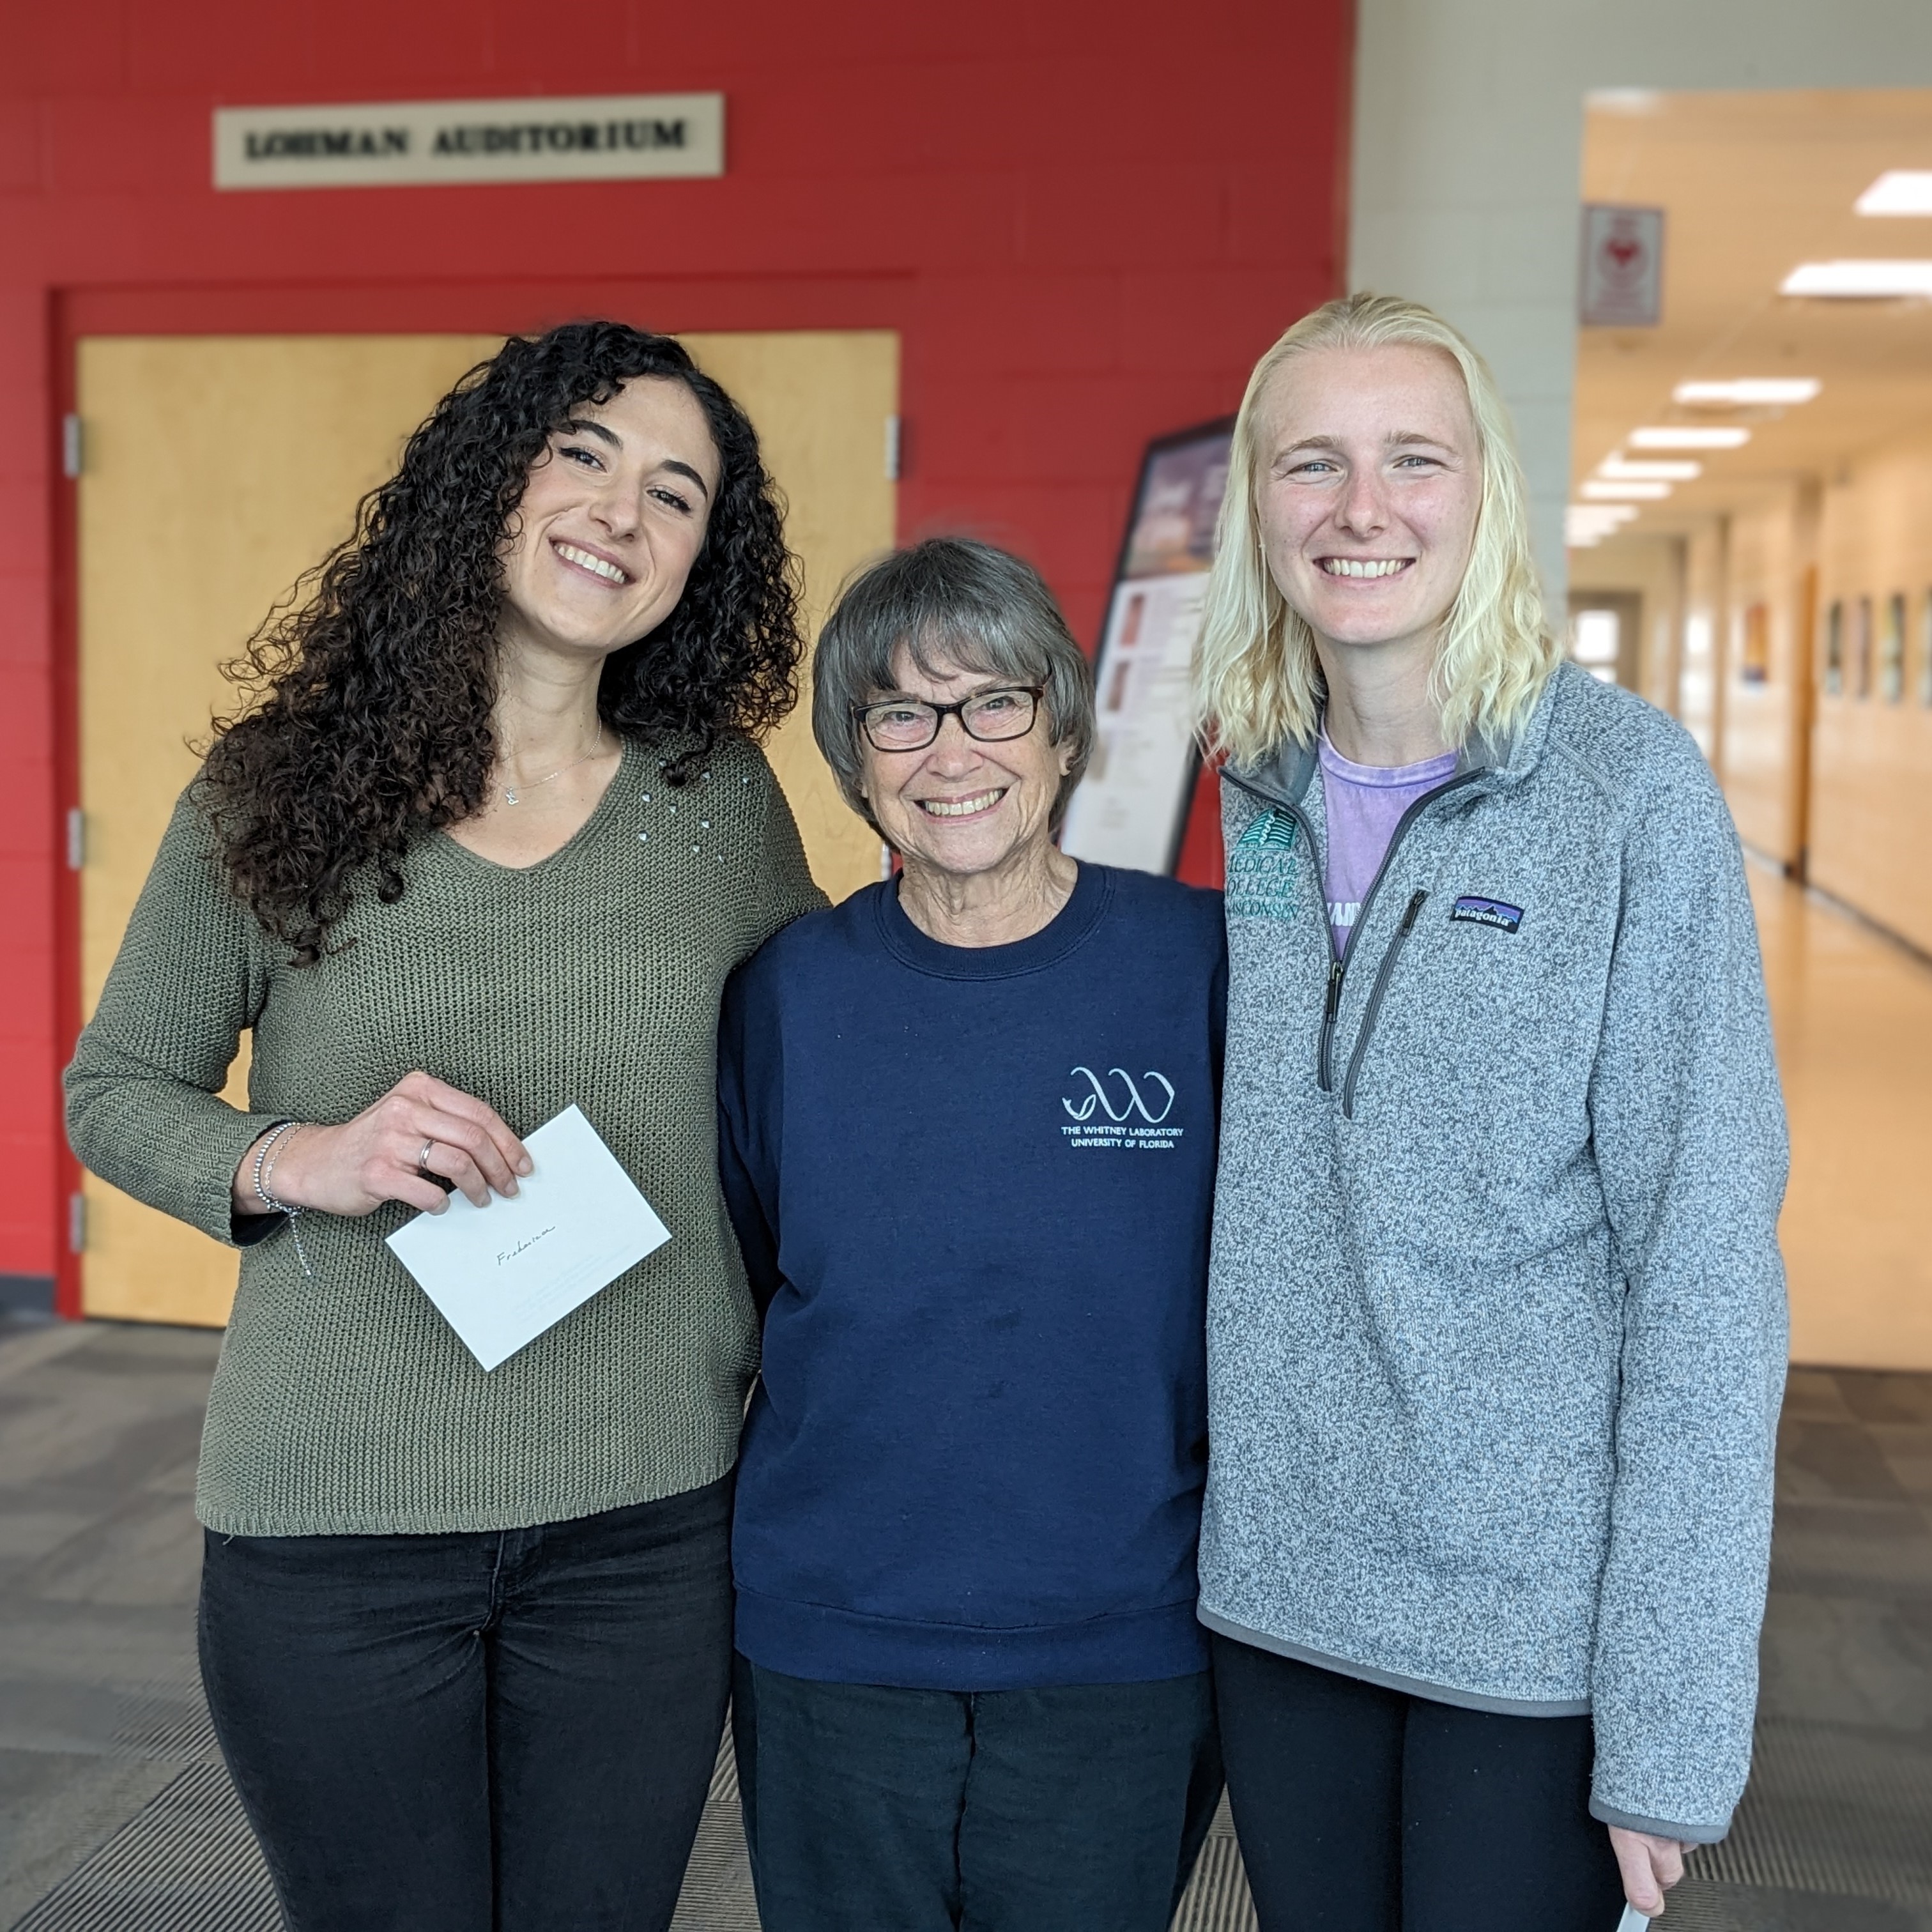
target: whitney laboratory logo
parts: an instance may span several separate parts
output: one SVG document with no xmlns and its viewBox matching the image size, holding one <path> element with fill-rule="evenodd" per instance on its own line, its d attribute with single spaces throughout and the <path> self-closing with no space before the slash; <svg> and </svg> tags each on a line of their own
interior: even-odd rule
<svg viewBox="0 0 1932 1932">
<path fill-rule="evenodd" d="M 1136 1112 L 1148 1124 L 1156 1126 L 1165 1120 L 1174 1103 L 1177 1092 L 1172 1084 L 1158 1072 L 1149 1069 L 1142 1077 L 1144 1081 L 1156 1084 L 1164 1095 L 1159 1113 L 1150 1111 L 1139 1084 L 1124 1069 L 1117 1066 L 1108 1069 L 1107 1079 L 1119 1081 L 1124 1090 L 1125 1104 L 1117 1108 L 1101 1078 L 1089 1067 L 1077 1065 L 1070 1070 L 1073 1076 L 1084 1077 L 1092 1090 L 1078 1102 L 1063 1097 L 1062 1106 L 1075 1122 L 1086 1123 L 1094 1119 L 1096 1105 L 1111 1123 L 1126 1122 Z"/>
</svg>

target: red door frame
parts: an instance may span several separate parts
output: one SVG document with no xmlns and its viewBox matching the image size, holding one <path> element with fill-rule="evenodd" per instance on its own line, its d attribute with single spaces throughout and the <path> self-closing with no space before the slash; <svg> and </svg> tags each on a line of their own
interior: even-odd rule
<svg viewBox="0 0 1932 1932">
<path fill-rule="evenodd" d="M 53 518 L 55 826 L 62 830 L 50 860 L 55 869 L 54 1023 L 64 1061 L 80 1028 L 80 875 L 67 863 L 64 830 L 80 802 L 77 492 L 59 460 L 64 418 L 77 406 L 77 343 L 94 336 L 512 333 L 540 329 L 571 317 L 606 314 L 668 333 L 891 329 L 902 338 L 901 413 L 907 413 L 913 298 L 910 277 L 480 279 L 474 282 L 282 284 L 272 286 L 94 287 L 54 291 L 50 322 Z M 66 1319 L 81 1316 L 81 1267 L 66 1226 L 68 1204 L 80 1186 L 81 1168 L 67 1146 L 58 1092 L 52 1097 L 56 1144 L 56 1310 Z"/>
</svg>

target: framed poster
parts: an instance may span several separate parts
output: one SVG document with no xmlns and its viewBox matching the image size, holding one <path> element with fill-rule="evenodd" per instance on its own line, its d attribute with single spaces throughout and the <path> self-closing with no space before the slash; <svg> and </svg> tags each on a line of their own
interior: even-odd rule
<svg viewBox="0 0 1932 1932">
<path fill-rule="evenodd" d="M 1070 806 L 1060 844 L 1075 858 L 1165 874 L 1174 872 L 1196 788 L 1200 758 L 1190 722 L 1190 671 L 1229 461 L 1233 419 L 1230 417 L 1158 439 L 1147 448 L 1096 662 L 1097 731 L 1092 760 Z"/>
<path fill-rule="evenodd" d="M 1659 208 L 1586 203 L 1583 209 L 1582 252 L 1579 321 L 1585 326 L 1654 327 L 1660 324 L 1664 212 Z"/>
</svg>

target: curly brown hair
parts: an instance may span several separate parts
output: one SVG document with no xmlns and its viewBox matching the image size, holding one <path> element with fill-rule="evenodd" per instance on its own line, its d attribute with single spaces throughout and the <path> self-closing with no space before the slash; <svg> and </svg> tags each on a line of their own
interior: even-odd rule
<svg viewBox="0 0 1932 1932">
<path fill-rule="evenodd" d="M 616 733 L 684 740 L 665 775 L 685 783 L 724 734 L 761 737 L 793 707 L 800 651 L 797 568 L 783 540 L 782 503 L 746 414 L 674 339 L 608 321 L 584 321 L 507 341 L 495 356 L 466 373 L 407 442 L 398 472 L 362 501 L 353 535 L 304 577 L 226 670 L 244 699 L 236 714 L 217 720 L 200 784 L 235 893 L 302 965 L 314 964 L 330 950 L 330 931 L 361 889 L 392 903 L 405 890 L 404 858 L 412 841 L 478 812 L 494 765 L 497 623 L 505 589 L 502 553 L 532 466 L 574 407 L 608 401 L 634 378 L 669 378 L 684 383 L 704 412 L 722 467 L 706 538 L 677 606 L 656 630 L 611 655 L 603 670 L 598 709 Z"/>
</svg>

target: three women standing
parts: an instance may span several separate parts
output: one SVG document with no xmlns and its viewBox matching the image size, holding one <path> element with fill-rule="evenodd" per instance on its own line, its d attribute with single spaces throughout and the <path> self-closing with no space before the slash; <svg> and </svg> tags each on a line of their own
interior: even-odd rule
<svg viewBox="0 0 1932 1932">
<path fill-rule="evenodd" d="M 1556 660 L 1528 554 L 1523 488 L 1491 377 L 1460 335 L 1415 304 L 1363 296 L 1305 317 L 1258 365 L 1242 405 L 1198 663 L 1202 718 L 1229 760 L 1223 786 L 1231 980 L 1224 1112 L 1209 1309 L 1210 1460 L 1200 1570 L 1233 1808 L 1263 1926 L 1354 1932 L 1610 1932 L 1624 1899 L 1654 1913 L 1689 1845 L 1723 1837 L 1748 1770 L 1786 1326 L 1775 1231 L 1786 1151 L 1754 922 L 1736 838 L 1713 775 L 1686 733 L 1665 716 Z"/>
<path fill-rule="evenodd" d="M 715 1182 L 714 1030 L 725 976 L 786 921 L 819 904 L 786 804 L 754 741 L 790 704 L 798 646 L 790 560 L 750 424 L 673 340 L 594 322 L 510 342 L 440 403 L 299 607 L 256 646 L 260 701 L 224 730 L 176 812 L 68 1081 L 70 1137 L 87 1164 L 121 1188 L 242 1249 L 240 1286 L 211 1398 L 196 1504 L 207 1532 L 200 1631 L 204 1678 L 224 1750 L 298 1932 L 664 1926 L 672 1912 L 720 1735 L 730 1666 L 730 1473 L 757 1348 L 754 1316 Z M 670 1227 L 672 1240 L 491 1373 L 483 1372 L 384 1244 L 410 1211 L 515 1192 L 524 1134 L 575 1102 Z M 254 1046 L 246 1111 L 218 1098 L 244 1030 Z"/>
<path fill-rule="evenodd" d="M 296 1927 L 662 1925 L 669 1918 L 727 1689 L 732 1612 L 727 1553 L 731 1465 L 756 1354 L 753 1309 L 713 1179 L 715 1030 L 726 976 L 795 916 L 822 904 L 754 744 L 789 700 L 796 647 L 788 559 L 748 425 L 674 344 L 614 324 L 513 342 L 440 404 L 362 524 L 258 656 L 262 700 L 218 741 L 178 810 L 69 1081 L 74 1144 L 126 1190 L 244 1248 L 241 1288 L 210 1408 L 198 1507 L 208 1534 L 203 1671 L 225 1750 Z M 1624 1898 L 1660 1906 L 1683 1846 L 1721 1835 L 1742 1789 L 1770 1522 L 1772 1438 L 1784 1354 L 1775 1226 L 1784 1141 L 1748 900 L 1708 768 L 1679 728 L 1559 665 L 1542 623 L 1521 484 L 1490 378 L 1462 339 L 1413 305 L 1358 297 L 1297 326 L 1252 380 L 1236 437 L 1201 661 L 1203 719 L 1228 757 L 1226 1074 L 1209 1302 L 1201 1618 L 1210 1631 L 1227 1773 L 1264 1928 L 1606 1932 Z M 1036 1693 L 1097 1736 L 1156 1714 L 1169 1766 L 1136 1909 L 1164 1912 L 1212 1759 L 1172 1559 L 1190 1534 L 1186 1255 L 1148 1279 L 1142 1420 L 1166 1417 L 1164 1456 L 1087 1474 L 1153 1527 L 1051 1572 L 1044 1663 L 1015 1664 L 1026 1565 L 948 1568 L 950 1517 L 866 1521 L 867 1498 L 911 1495 L 890 1442 L 806 1439 L 803 1392 L 877 1396 L 852 1366 L 907 1312 L 971 1346 L 982 1381 L 901 1418 L 973 1438 L 926 1485 L 977 1480 L 991 1534 L 1042 1493 L 982 1425 L 1024 1383 L 1030 1427 L 1076 1366 L 1090 1414 L 1128 1385 L 1076 1260 L 1035 1283 L 1022 1264 L 980 1265 L 1042 1218 L 1022 1162 L 974 1202 L 983 1105 L 934 1139 L 926 1102 L 936 1054 L 962 1082 L 1024 1048 L 1066 1160 L 1087 1097 L 1053 1084 L 1105 1070 L 1073 1035 L 1185 1023 L 1190 1119 L 1210 1118 L 1217 940 L 1198 909 L 1069 867 L 1045 838 L 1078 763 L 1077 721 L 1024 652 L 909 616 L 854 637 L 848 714 L 820 733 L 876 824 L 904 821 L 911 907 L 889 893 L 801 933 L 747 976 L 727 1069 L 734 1210 L 762 1287 L 776 1299 L 772 1384 L 754 1413 L 742 1673 L 753 1746 L 768 1716 L 790 1727 L 757 1776 L 768 1892 L 843 1910 L 812 1862 L 830 1812 L 898 1833 L 872 1874 L 946 1917 L 964 1870 L 946 1838 L 972 1802 L 958 1738 L 1010 1691 L 1027 1779 L 1052 1771 Z M 448 1184 L 476 1201 L 515 1191 L 519 1137 L 573 1101 L 582 1107 L 670 1227 L 674 1240 L 486 1376 L 383 1246 Z M 837 1096 L 852 1050 L 824 1032 L 862 950 L 882 998 L 924 1000 L 866 1043 L 866 1094 L 929 1152 L 901 1178 L 922 1204 L 884 1231 L 820 1225 L 850 1180 L 784 1096 L 795 1066 Z M 1080 956 L 1116 905 L 1186 941 L 1195 1004 L 1136 1016 Z M 889 1732 L 920 1790 L 896 1822 L 854 1796 Z M 1066 1067 L 1040 1086 L 1030 999 L 1064 979 Z M 830 1470 L 848 1486 L 853 1533 L 814 1548 L 800 1502 Z M 894 1302 L 880 1243 L 980 1298 Z M 1044 1897 L 1036 1843 L 1007 1832 L 998 1884 Z M 251 1030 L 250 1107 L 217 1097 Z M 1052 1313 L 1052 1345 L 1014 1358 L 1001 1338 Z M 998 1613 L 947 1618 L 962 1578 Z"/>
</svg>

